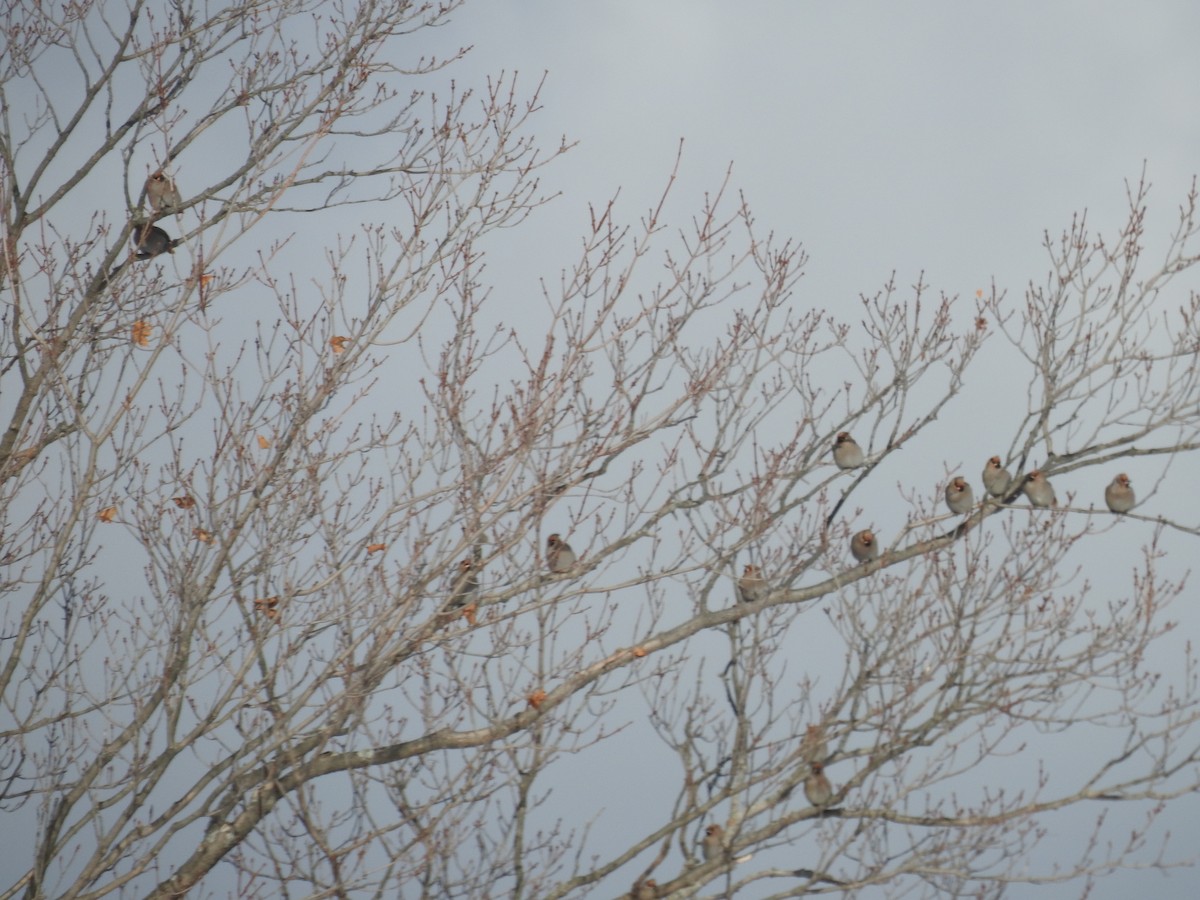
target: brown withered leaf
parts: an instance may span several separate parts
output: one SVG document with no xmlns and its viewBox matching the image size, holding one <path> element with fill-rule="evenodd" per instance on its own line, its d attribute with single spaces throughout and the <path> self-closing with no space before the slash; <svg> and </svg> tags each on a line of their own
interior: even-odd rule
<svg viewBox="0 0 1200 900">
<path fill-rule="evenodd" d="M 346 343 L 352 339 L 345 336 L 335 336 L 330 338 L 329 343 L 334 354 L 340 354 L 344 352 Z"/>
<path fill-rule="evenodd" d="M 542 703 L 546 700 L 547 696 L 546 691 L 539 689 L 532 692 L 527 698 L 528 705 L 536 710 L 540 710 Z"/>
<path fill-rule="evenodd" d="M 382 551 L 388 546 L 384 543 L 375 543 L 367 546 L 367 550 L 368 554 L 370 554 Z"/>
<path fill-rule="evenodd" d="M 266 598 L 256 599 L 254 602 L 255 611 L 263 612 L 269 619 L 274 620 L 278 618 L 279 612 L 277 608 L 279 601 L 278 595 Z"/>
<path fill-rule="evenodd" d="M 153 326 L 148 322 L 144 320 L 136 320 L 131 327 L 131 338 L 132 342 L 141 347 L 148 347 L 151 336 L 153 332 Z"/>
<path fill-rule="evenodd" d="M 257 435 L 257 440 L 258 444 L 261 449 L 269 449 L 273 443 L 269 439 L 261 435 Z"/>
<path fill-rule="evenodd" d="M 639 658 L 643 658 L 647 655 L 647 651 L 643 647 L 639 646 L 632 649 L 633 657 Z"/>
<path fill-rule="evenodd" d="M 196 503 L 195 499 L 187 495 L 184 495 L 172 498 L 175 505 L 181 509 L 191 509 L 195 507 Z"/>
<path fill-rule="evenodd" d="M 97 514 L 97 518 L 102 522 L 106 523 L 110 523 L 114 521 L 117 511 L 117 506 L 110 506 L 104 508 Z"/>
<path fill-rule="evenodd" d="M 193 532 L 195 538 L 200 541 L 206 543 L 210 543 L 212 540 L 212 534 L 204 529 L 196 527 Z"/>
</svg>

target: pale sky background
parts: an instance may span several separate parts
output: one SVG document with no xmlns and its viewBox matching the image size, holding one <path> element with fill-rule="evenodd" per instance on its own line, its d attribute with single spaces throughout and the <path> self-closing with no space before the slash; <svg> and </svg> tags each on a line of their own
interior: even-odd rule
<svg viewBox="0 0 1200 900">
<path fill-rule="evenodd" d="M 860 295 L 873 295 L 895 271 L 899 285 L 912 285 L 921 272 L 935 290 L 959 296 L 968 315 L 976 292 L 994 282 L 1017 303 L 1029 282 L 1042 282 L 1050 265 L 1041 244 L 1086 210 L 1093 229 L 1112 236 L 1126 220 L 1125 182 L 1136 183 L 1144 167 L 1152 185 L 1146 261 L 1161 259 L 1181 201 L 1200 165 L 1200 5 L 1183 1 L 1132 5 L 1112 3 L 729 3 L 632 1 L 607 3 L 493 2 L 471 5 L 441 37 L 475 46 L 466 63 L 452 72 L 459 85 L 478 83 L 486 73 L 517 70 L 527 86 L 548 72 L 536 129 L 548 143 L 562 134 L 580 145 L 543 174 L 543 185 L 563 195 L 526 225 L 500 236 L 488 265 L 509 323 L 525 296 L 535 317 L 541 305 L 538 279 L 556 283 L 559 271 L 574 260 L 587 220 L 587 203 L 600 205 L 620 189 L 619 210 L 632 221 L 658 198 L 683 138 L 684 159 L 667 218 L 682 227 L 733 164 L 732 186 L 744 192 L 762 230 L 800 240 L 811 257 L 795 303 L 854 311 Z M 935 451 L 876 473 L 879 507 L 868 516 L 885 530 L 904 521 L 900 484 L 935 484 L 960 464 L 975 485 L 985 457 L 1006 450 L 1024 406 L 1025 374 L 1010 382 L 1001 354 L 989 350 L 969 375 L 968 394 L 948 408 Z M 658 820 L 653 803 L 673 799 L 674 768 L 665 792 L 656 779 L 654 737 L 637 729 L 605 754 L 610 770 L 596 771 L 594 757 L 556 791 L 564 809 L 577 797 L 590 808 L 600 794 L 609 799 L 597 833 L 602 847 L 615 850 L 626 827 L 640 834 Z M 1123 592 L 1148 525 L 1098 535 L 1080 561 L 1097 609 Z M 1162 876 L 1150 870 L 1100 878 L 1092 897 L 1193 897 L 1198 879 L 1193 869 Z M 1194 463 L 1174 471 L 1153 508 L 1191 524 L 1197 471 Z M 1098 810 L 1087 808 L 1046 822 L 1052 829 L 1032 863 L 1047 863 L 1091 822 Z M 1194 853 L 1200 806 L 1189 799 L 1169 814 L 1177 856 Z M 1078 506 L 1098 502 L 1106 478 L 1092 470 L 1056 482 L 1059 493 L 1079 492 Z M 1055 739 L 1063 754 L 1044 763 L 1053 771 L 1066 771 L 1089 752 L 1086 735 L 1069 732 Z M 1002 779 L 1017 769 L 1032 779 L 1041 757 L 1000 760 L 977 775 Z M 1113 835 L 1120 841 L 1142 824 L 1142 811 L 1131 804 L 1112 809 Z M 1010 896 L 1076 897 L 1084 887 L 1076 882 L 1059 886 L 1015 886 Z M 1167 535 L 1176 573 L 1189 568 L 1196 538 Z M 1162 461 L 1127 465 L 1136 485 L 1148 488 L 1162 471 Z M 1179 642 L 1200 636 L 1200 615 L 1177 607 Z M 796 634 L 795 660 L 822 663 L 812 635 Z M 728 652 L 714 640 L 715 668 Z M 627 889 L 630 878 L 617 878 L 612 890 Z M 789 864 L 804 865 L 803 845 Z"/>
<path fill-rule="evenodd" d="M 922 273 L 934 291 L 959 296 L 963 315 L 973 315 L 975 292 L 994 283 L 1017 303 L 1027 283 L 1043 281 L 1048 267 L 1042 234 L 1058 235 L 1085 208 L 1093 229 L 1112 236 L 1126 219 L 1125 186 L 1145 170 L 1152 185 L 1146 259 L 1161 259 L 1180 203 L 1200 165 L 1200 5 L 1194 2 L 812 3 L 793 0 L 741 4 L 672 0 L 576 3 L 547 0 L 477 0 L 456 14 L 450 26 L 422 36 L 438 55 L 473 44 L 469 57 L 440 76 L 480 90 L 489 74 L 517 71 L 526 90 L 547 74 L 534 129 L 548 149 L 564 136 L 579 146 L 541 173 L 543 188 L 562 195 L 520 227 L 493 235 L 486 248 L 494 301 L 485 313 L 536 336 L 544 306 L 539 282 L 557 284 L 560 271 L 575 261 L 588 220 L 588 204 L 602 205 L 619 190 L 618 213 L 633 223 L 661 194 L 683 138 L 683 160 L 666 219 L 683 228 L 732 166 L 731 189 L 743 191 L 761 230 L 801 241 L 810 257 L 794 304 L 829 308 L 854 319 L 860 295 L 873 295 L 893 275 L 905 287 Z M 870 520 L 885 538 L 906 520 L 903 486 L 928 484 L 931 499 L 949 471 L 960 467 L 976 487 L 984 459 L 1006 450 L 1025 407 L 1025 374 L 1011 383 L 999 349 L 985 352 L 968 375 L 968 393 L 946 408 L 936 446 L 905 449 L 872 475 Z M 671 760 L 642 722 L 555 786 L 550 813 L 605 803 L 592 838 L 603 856 L 667 816 L 675 788 Z M 1121 595 L 1151 526 L 1126 521 L 1091 540 L 1078 562 L 1096 588 L 1094 606 Z M 1193 898 L 1199 879 L 1193 869 L 1162 876 L 1153 871 L 1122 873 L 1100 880 L 1093 898 Z M 1195 461 L 1172 470 L 1168 486 L 1142 508 L 1194 524 Z M 1195 852 L 1200 806 L 1191 798 L 1169 812 L 1175 857 Z M 796 666 L 839 666 L 842 652 L 817 634 L 794 634 Z M 1054 482 L 1060 494 L 1078 492 L 1077 506 L 1098 503 L 1107 477 L 1093 469 Z M 1200 621 L 1190 588 L 1174 614 L 1182 622 L 1171 648 L 1200 637 Z M 1167 533 L 1168 571 L 1185 572 L 1195 554 L 1196 538 Z M 1056 737 L 1063 754 L 1045 765 L 1060 772 L 1088 751 L 1087 738 Z M 980 778 L 1034 773 L 1039 759 L 1009 759 L 979 773 Z M 1152 485 L 1166 463 L 1156 458 L 1128 463 L 1136 487 Z M 1076 897 L 1082 884 L 1015 888 L 1010 896 Z M 1112 808 L 1113 834 L 1123 836 L 1142 822 L 1132 804 Z M 1045 840 L 1046 862 L 1075 829 L 1068 814 Z M 728 650 L 722 635 L 694 645 L 713 650 L 711 669 L 723 666 Z M 629 889 L 632 866 L 606 883 L 597 897 Z M 381 211 L 347 208 L 346 234 Z M 1086 807 L 1075 822 L 1089 823 L 1099 810 Z M 200 161 L 182 159 L 181 178 Z M 791 865 L 807 864 L 801 847 Z"/>
</svg>

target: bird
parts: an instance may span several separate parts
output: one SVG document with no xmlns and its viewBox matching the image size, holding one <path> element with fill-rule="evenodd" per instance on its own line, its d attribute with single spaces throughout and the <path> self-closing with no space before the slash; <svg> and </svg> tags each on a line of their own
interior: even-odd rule
<svg viewBox="0 0 1200 900">
<path fill-rule="evenodd" d="M 851 552 L 855 559 L 862 563 L 866 563 L 878 558 L 879 553 L 878 542 L 873 532 L 869 529 L 864 529 L 853 536 L 850 547 Z"/>
<path fill-rule="evenodd" d="M 806 733 L 800 744 L 800 756 L 805 761 L 811 763 L 823 761 L 828 755 L 828 746 L 824 736 L 822 726 L 813 724 L 806 727 Z"/>
<path fill-rule="evenodd" d="M 659 896 L 657 883 L 655 879 L 649 879 L 635 883 L 629 896 L 634 900 L 656 900 Z"/>
<path fill-rule="evenodd" d="M 759 568 L 753 564 L 745 564 L 743 575 L 737 581 L 737 591 L 740 602 L 755 602 L 766 597 L 769 592 L 769 587 L 767 583 L 762 577 Z"/>
<path fill-rule="evenodd" d="M 725 854 L 724 839 L 724 830 L 721 825 L 715 823 L 707 826 L 702 841 L 702 849 L 705 862 L 723 858 Z"/>
<path fill-rule="evenodd" d="M 575 565 L 577 558 L 570 545 L 563 541 L 557 532 L 548 536 L 546 548 L 546 561 L 551 572 L 557 574 L 567 572 Z"/>
<path fill-rule="evenodd" d="M 470 598 L 479 588 L 478 568 L 472 558 L 466 558 L 459 563 L 454 574 L 448 608 L 457 609 L 465 606 Z"/>
<path fill-rule="evenodd" d="M 140 260 L 152 258 L 163 253 L 173 253 L 175 243 L 163 229 L 148 223 L 134 224 L 132 235 L 133 242 L 136 250 L 135 258 Z"/>
<path fill-rule="evenodd" d="M 1131 480 L 1127 474 L 1121 473 L 1115 477 L 1105 490 L 1105 501 L 1108 508 L 1112 513 L 1121 514 L 1128 512 L 1135 504 L 1135 495 L 1131 485 Z"/>
<path fill-rule="evenodd" d="M 952 513 L 959 514 L 964 514 L 970 511 L 974 504 L 973 490 L 963 476 L 956 476 L 950 481 L 945 490 L 945 500 Z"/>
<path fill-rule="evenodd" d="M 1010 473 L 1003 467 L 999 456 L 992 456 L 987 462 L 983 471 L 982 480 L 987 494 L 998 498 L 1006 496 L 1011 479 Z"/>
<path fill-rule="evenodd" d="M 815 807 L 823 807 L 829 804 L 833 796 L 833 786 L 824 772 L 824 766 L 819 762 L 813 762 L 810 766 L 810 774 L 805 778 L 804 785 L 805 796 L 810 804 Z"/>
<path fill-rule="evenodd" d="M 852 469 L 864 465 L 864 455 L 862 449 L 854 440 L 849 433 L 844 431 L 837 434 L 833 450 L 834 463 L 841 469 Z"/>
<path fill-rule="evenodd" d="M 145 184 L 145 191 L 151 207 L 154 212 L 168 212 L 179 207 L 182 203 L 182 198 L 173 180 L 161 170 L 149 176 Z"/>
<path fill-rule="evenodd" d="M 1054 506 L 1058 503 L 1052 486 L 1049 481 L 1040 470 L 1035 469 L 1029 473 L 1026 480 L 1022 486 L 1022 490 L 1032 506 L 1042 508 Z"/>
</svg>

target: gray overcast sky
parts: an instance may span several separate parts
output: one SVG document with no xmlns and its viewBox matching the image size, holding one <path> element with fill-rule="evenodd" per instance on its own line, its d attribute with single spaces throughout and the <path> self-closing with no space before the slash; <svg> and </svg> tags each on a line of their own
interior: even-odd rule
<svg viewBox="0 0 1200 900">
<path fill-rule="evenodd" d="M 545 172 L 543 183 L 564 196 L 500 241 L 488 264 L 499 294 L 536 297 L 538 278 L 551 282 L 573 260 L 587 222 L 587 203 L 601 204 L 618 190 L 625 220 L 634 219 L 657 198 L 684 138 L 682 173 L 671 206 L 674 225 L 683 226 L 733 163 L 732 186 L 744 191 L 761 227 L 801 241 L 811 256 L 796 302 L 843 311 L 876 292 L 895 270 L 899 285 L 911 285 L 921 271 L 936 290 L 960 296 L 968 313 L 976 291 L 995 283 L 1015 302 L 1049 270 L 1042 235 L 1056 236 L 1084 209 L 1094 230 L 1111 236 L 1125 221 L 1125 181 L 1136 182 L 1144 167 L 1153 187 L 1147 233 L 1148 259 L 1161 259 L 1180 202 L 1200 164 L 1200 3 L 1149 3 L 730 3 L 634 0 L 602 3 L 494 2 L 471 4 L 440 37 L 475 46 L 467 63 L 451 72 L 459 85 L 479 84 L 484 74 L 517 70 L 528 87 L 548 72 L 536 129 L 545 142 L 564 134 L 580 146 Z M 941 444 L 879 476 L 879 507 L 867 516 L 886 529 L 904 521 L 901 485 L 935 483 L 960 464 L 974 482 L 986 456 L 1005 449 L 1024 406 L 1024 383 L 1006 383 L 1003 358 L 973 371 L 975 392 L 949 410 Z M 598 835 L 648 826 L 640 816 L 655 801 L 653 737 L 634 733 L 607 773 L 585 768 L 576 782 L 558 787 L 563 805 L 608 783 L 625 785 L 631 797 L 610 799 Z M 1095 604 L 1119 596 L 1134 563 L 1128 532 L 1115 529 L 1092 544 L 1080 575 L 1099 584 Z M 1156 897 L 1193 897 L 1195 874 L 1186 870 L 1164 878 L 1144 872 L 1102 879 L 1092 896 L 1116 898 L 1150 888 Z M 1170 479 L 1188 490 L 1163 491 L 1153 500 L 1164 512 L 1190 522 L 1196 472 L 1174 471 Z M 1055 842 L 1091 820 L 1053 819 L 1044 862 L 1053 859 Z M 1198 807 L 1190 801 L 1170 816 L 1176 834 L 1195 834 Z M 799 667 L 824 663 L 812 635 L 795 635 Z M 1081 733 L 1046 767 L 1061 772 L 1086 749 Z M 1082 479 L 1057 485 L 1080 494 L 1079 505 L 1098 502 L 1101 487 Z M 996 762 L 995 778 L 1017 769 L 1031 778 L 1039 763 L 1026 757 Z M 1164 542 L 1185 570 L 1195 541 L 1168 534 Z M 1141 825 L 1141 811 L 1117 809 L 1117 835 Z M 1200 635 L 1200 617 L 1182 611 L 1181 641 Z M 1163 472 L 1160 462 L 1130 472 L 1146 487 Z M 1038 896 L 1079 896 L 1081 884 L 1038 889 Z M 1194 839 L 1173 848 L 1190 855 Z"/>
</svg>

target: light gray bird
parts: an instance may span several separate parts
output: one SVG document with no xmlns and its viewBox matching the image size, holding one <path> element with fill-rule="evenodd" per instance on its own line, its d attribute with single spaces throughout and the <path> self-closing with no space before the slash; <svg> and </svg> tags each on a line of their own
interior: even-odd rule
<svg viewBox="0 0 1200 900">
<path fill-rule="evenodd" d="M 182 199 L 174 181 L 162 171 L 158 171 L 149 176 L 145 185 L 146 196 L 153 211 L 166 213 L 178 208 L 182 205 Z"/>
<path fill-rule="evenodd" d="M 1029 473 L 1022 487 L 1022 491 L 1033 507 L 1044 508 L 1057 505 L 1056 495 L 1050 482 L 1041 471 L 1035 469 Z"/>
<path fill-rule="evenodd" d="M 744 572 L 737 582 L 738 595 L 740 602 L 755 602 L 766 597 L 769 592 L 769 585 L 762 577 L 759 568 L 753 564 L 745 564 Z"/>
<path fill-rule="evenodd" d="M 879 549 L 876 537 L 870 529 L 864 529 L 853 536 L 850 547 L 851 552 L 855 559 L 865 564 L 879 557 Z"/>
<path fill-rule="evenodd" d="M 970 511 L 974 505 L 973 489 L 962 476 L 956 476 L 950 481 L 945 490 L 945 502 L 953 514 L 964 514 Z"/>
<path fill-rule="evenodd" d="M 563 541 L 558 533 L 554 533 L 547 538 L 546 561 L 551 573 L 559 574 L 567 572 L 575 565 L 577 558 L 570 545 Z"/>
<path fill-rule="evenodd" d="M 478 567 L 470 557 L 461 561 L 456 568 L 452 583 L 450 598 L 447 605 L 451 609 L 456 609 L 464 607 L 479 587 Z"/>
<path fill-rule="evenodd" d="M 805 796 L 810 804 L 815 807 L 825 807 L 831 802 L 834 793 L 832 785 L 828 778 L 824 773 L 824 766 L 819 762 L 813 762 L 810 767 L 810 774 L 805 778 L 804 785 Z"/>
<path fill-rule="evenodd" d="M 988 461 L 983 471 L 982 480 L 986 491 L 990 496 L 1000 498 L 1007 494 L 1011 480 L 1011 474 L 1003 467 L 999 456 L 993 456 Z"/>
<path fill-rule="evenodd" d="M 649 879 L 635 884 L 629 896 L 634 900 L 657 900 L 659 893 L 657 884 L 655 879 Z"/>
<path fill-rule="evenodd" d="M 836 436 L 833 451 L 834 462 L 840 469 L 850 469 L 861 467 L 864 463 L 865 459 L 862 449 L 854 440 L 849 433 L 842 431 Z"/>
<path fill-rule="evenodd" d="M 1127 474 L 1121 473 L 1115 477 L 1105 490 L 1105 502 L 1110 511 L 1117 514 L 1123 514 L 1132 509 L 1136 502 L 1135 495 L 1131 485 L 1131 481 Z"/>
<path fill-rule="evenodd" d="M 721 825 L 715 823 L 707 826 L 702 841 L 702 849 L 705 862 L 723 858 L 725 854 L 724 837 L 724 830 Z"/>
</svg>

